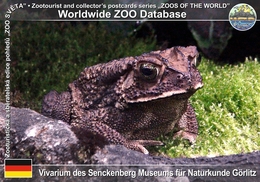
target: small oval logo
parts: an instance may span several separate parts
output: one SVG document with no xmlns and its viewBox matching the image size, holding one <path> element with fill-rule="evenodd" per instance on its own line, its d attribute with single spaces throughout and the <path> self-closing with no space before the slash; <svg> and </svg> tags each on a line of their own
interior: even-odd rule
<svg viewBox="0 0 260 182">
<path fill-rule="evenodd" d="M 254 25 L 257 19 L 256 10 L 255 12 L 254 8 L 249 5 L 245 3 L 241 3 L 236 5 L 230 10 L 229 15 L 229 21 L 233 28 L 240 31 L 246 31 L 252 28 Z"/>
</svg>

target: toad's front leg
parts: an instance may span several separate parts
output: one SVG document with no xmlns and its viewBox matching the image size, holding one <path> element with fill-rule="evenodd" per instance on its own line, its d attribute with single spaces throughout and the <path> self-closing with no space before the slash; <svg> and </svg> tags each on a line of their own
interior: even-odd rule
<svg viewBox="0 0 260 182">
<path fill-rule="evenodd" d="M 189 140 L 190 143 L 195 143 L 197 135 L 198 135 L 198 123 L 196 117 L 195 112 L 190 103 L 188 103 L 186 111 L 181 118 L 176 124 L 174 129 L 177 130 L 177 131 L 174 136 L 174 138 L 181 137 L 181 138 Z"/>
<path fill-rule="evenodd" d="M 72 126 L 77 130 L 79 129 L 85 131 L 90 132 L 94 135 L 100 135 L 105 138 L 105 139 L 108 143 L 117 144 L 123 145 L 129 149 L 135 150 L 141 152 L 145 154 L 149 154 L 148 150 L 143 146 L 154 145 L 162 145 L 162 142 L 153 140 L 128 140 L 122 135 L 114 129 L 113 129 L 107 125 L 101 122 L 95 122 L 97 121 L 91 122 L 92 121 L 87 121 L 83 123 L 79 124 L 81 125 Z"/>
</svg>

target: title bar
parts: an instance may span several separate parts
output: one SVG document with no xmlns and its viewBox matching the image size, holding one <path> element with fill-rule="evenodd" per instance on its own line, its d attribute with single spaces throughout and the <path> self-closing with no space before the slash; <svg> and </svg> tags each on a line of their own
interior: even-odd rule
<svg viewBox="0 0 260 182">
<path fill-rule="evenodd" d="M 136 2 L 126 1 L 129 3 L 119 3 L 120 1 L 114 1 L 113 3 L 109 1 L 99 2 L 88 2 L 84 1 L 70 2 L 52 2 L 44 1 L 32 2 L 26 1 L 17 1 L 14 3 L 7 2 L 1 7 L 1 11 L 0 18 L 4 19 L 30 21 L 38 21 L 42 20 L 47 21 L 90 21 L 141 21 L 146 20 L 153 21 L 157 21 L 161 20 L 166 21 L 175 21 L 196 20 L 200 21 L 205 20 L 212 20 L 227 21 L 229 17 L 229 11 L 238 3 L 235 1 L 221 1 L 203 2 L 187 0 L 176 2 L 155 2 L 151 3 L 141 2 Z M 250 5 L 257 10 L 259 9 L 259 2 L 253 1 L 255 3 Z"/>
</svg>

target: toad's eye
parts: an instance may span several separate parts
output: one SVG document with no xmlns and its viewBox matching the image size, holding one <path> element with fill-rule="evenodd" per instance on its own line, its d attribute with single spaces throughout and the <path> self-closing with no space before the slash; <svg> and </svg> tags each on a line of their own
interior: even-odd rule
<svg viewBox="0 0 260 182">
<path fill-rule="evenodd" d="M 144 63 L 140 64 L 139 70 L 142 78 L 146 80 L 152 81 L 153 80 L 157 77 L 159 73 L 158 69 L 154 64 L 148 63 Z"/>
</svg>

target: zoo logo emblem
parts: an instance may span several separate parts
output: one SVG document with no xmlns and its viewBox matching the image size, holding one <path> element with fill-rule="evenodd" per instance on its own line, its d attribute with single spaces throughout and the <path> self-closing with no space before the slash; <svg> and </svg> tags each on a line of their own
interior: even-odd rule
<svg viewBox="0 0 260 182">
<path fill-rule="evenodd" d="M 233 28 L 240 31 L 246 31 L 252 28 L 254 25 L 257 19 L 256 10 L 255 12 L 254 8 L 249 5 L 245 3 L 241 3 L 236 5 L 230 10 L 229 15 L 229 21 Z"/>
</svg>

